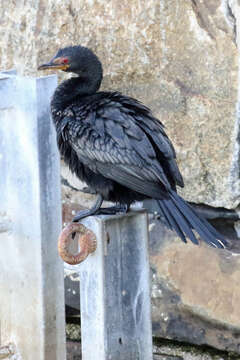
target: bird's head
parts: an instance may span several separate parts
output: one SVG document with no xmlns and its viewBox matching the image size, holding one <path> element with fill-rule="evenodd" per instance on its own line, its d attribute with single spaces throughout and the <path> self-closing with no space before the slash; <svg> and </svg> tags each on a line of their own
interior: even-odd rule
<svg viewBox="0 0 240 360">
<path fill-rule="evenodd" d="M 38 70 L 54 69 L 58 69 L 62 70 L 66 72 L 71 72 L 76 73 L 84 77 L 89 75 L 90 72 L 98 73 L 102 75 L 102 68 L 101 63 L 95 54 L 89 49 L 85 47 L 78 45 L 80 46 L 71 46 L 59 49 L 54 57 L 50 61 L 39 66 Z"/>
</svg>

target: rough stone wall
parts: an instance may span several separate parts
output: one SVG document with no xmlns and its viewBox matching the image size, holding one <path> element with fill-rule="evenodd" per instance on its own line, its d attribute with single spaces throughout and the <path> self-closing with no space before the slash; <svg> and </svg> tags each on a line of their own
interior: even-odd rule
<svg viewBox="0 0 240 360">
<path fill-rule="evenodd" d="M 218 349 L 230 351 L 240 354 L 240 309 L 239 305 L 240 297 L 239 279 L 240 273 L 240 255 L 229 251 L 210 248 L 203 243 L 198 247 L 190 243 L 184 244 L 172 233 L 161 226 L 156 222 L 150 229 L 150 258 L 152 273 L 152 310 L 153 332 L 155 336 L 201 345 L 207 344 Z"/>
<path fill-rule="evenodd" d="M 16 67 L 21 73 L 37 75 L 36 65 L 49 58 L 59 47 L 69 44 L 84 44 L 95 50 L 103 62 L 105 74 L 103 85 L 103 89 L 116 89 L 136 97 L 151 107 L 155 113 L 166 126 L 167 131 L 177 150 L 178 160 L 186 185 L 182 193 L 187 200 L 230 208 L 236 207 L 239 202 L 239 178 L 238 123 L 236 113 L 236 108 L 238 93 L 238 65 L 236 13 L 238 4 L 237 0 L 159 0 L 137 0 L 127 1 L 109 0 L 68 1 L 50 0 L 2 0 L 0 7 L 0 68 Z"/>
</svg>

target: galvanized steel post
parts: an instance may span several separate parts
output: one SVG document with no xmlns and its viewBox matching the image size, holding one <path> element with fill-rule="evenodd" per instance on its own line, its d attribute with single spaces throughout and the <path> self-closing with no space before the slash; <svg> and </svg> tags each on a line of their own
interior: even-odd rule
<svg viewBox="0 0 240 360">
<path fill-rule="evenodd" d="M 14 343 L 21 359 L 28 360 L 65 360 L 65 333 L 63 271 L 62 263 L 57 253 L 57 238 L 61 228 L 60 174 L 59 165 L 59 157 L 57 149 L 54 130 L 50 118 L 49 106 L 50 98 L 57 84 L 57 80 L 55 76 L 37 79 L 15 76 L 13 72 L 0 74 L 0 251 L 0 321 L 1 345 Z"/>
<path fill-rule="evenodd" d="M 94 253 L 89 255 L 87 259 L 78 266 L 80 273 L 81 332 L 82 336 L 82 350 L 83 360 L 152 360 L 152 328 L 151 324 L 150 283 L 148 251 L 148 229 L 147 214 L 142 210 L 124 215 L 90 217 L 81 222 L 96 235 L 97 247 Z"/>
</svg>

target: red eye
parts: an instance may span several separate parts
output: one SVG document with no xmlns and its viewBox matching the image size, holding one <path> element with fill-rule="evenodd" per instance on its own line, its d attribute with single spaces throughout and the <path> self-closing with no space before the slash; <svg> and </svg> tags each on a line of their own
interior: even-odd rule
<svg viewBox="0 0 240 360">
<path fill-rule="evenodd" d="M 67 64 L 69 62 L 68 58 L 63 58 L 62 63 Z"/>
</svg>

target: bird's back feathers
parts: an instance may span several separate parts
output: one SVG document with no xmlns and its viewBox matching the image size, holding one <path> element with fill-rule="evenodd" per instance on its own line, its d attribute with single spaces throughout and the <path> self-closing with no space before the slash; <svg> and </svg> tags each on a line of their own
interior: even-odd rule
<svg viewBox="0 0 240 360">
<path fill-rule="evenodd" d="M 130 186 L 130 179 L 135 177 L 137 181 L 146 182 L 142 186 L 143 193 L 148 196 L 162 197 L 161 192 L 164 188 L 169 189 L 178 185 L 183 186 L 183 181 L 176 162 L 176 155 L 172 145 L 167 136 L 162 125 L 158 120 L 154 118 L 150 110 L 139 102 L 129 97 L 124 96 L 118 93 L 99 92 L 91 96 L 87 96 L 70 104 L 61 115 L 61 121 L 56 121 L 57 132 L 63 134 L 62 141 L 67 141 L 77 154 L 81 162 L 94 171 L 98 171 L 101 173 L 104 168 L 104 176 L 110 177 L 111 179 L 121 173 L 121 180 L 125 176 L 127 179 L 121 181 L 123 186 L 125 180 L 130 188 L 134 187 L 134 183 Z M 150 187 L 158 189 L 158 193 L 149 188 L 149 191 L 144 190 L 147 186 L 148 182 L 153 183 Z M 114 171 L 114 175 L 110 174 Z"/>
</svg>

